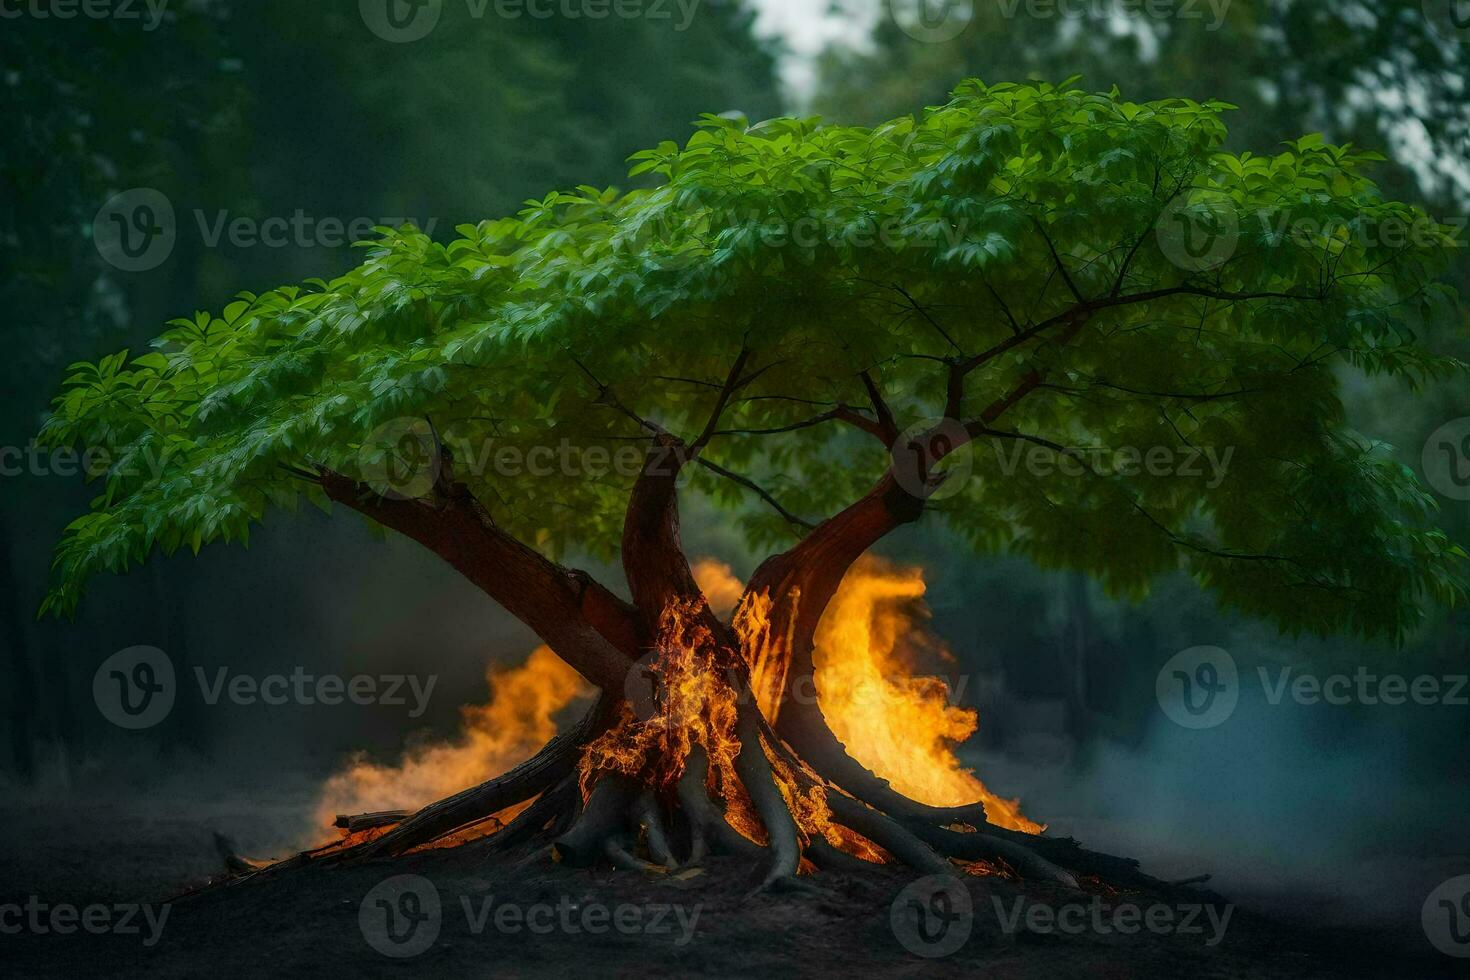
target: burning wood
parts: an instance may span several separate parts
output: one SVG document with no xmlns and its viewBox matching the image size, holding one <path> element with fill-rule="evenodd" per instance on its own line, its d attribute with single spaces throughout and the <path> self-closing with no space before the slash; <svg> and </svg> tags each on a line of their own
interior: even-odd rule
<svg viewBox="0 0 1470 980">
<path fill-rule="evenodd" d="M 356 833 L 370 829 L 397 824 L 413 814 L 410 810 L 392 810 L 352 815 L 338 814 L 334 822 L 334 826 L 350 833 Z"/>
</svg>

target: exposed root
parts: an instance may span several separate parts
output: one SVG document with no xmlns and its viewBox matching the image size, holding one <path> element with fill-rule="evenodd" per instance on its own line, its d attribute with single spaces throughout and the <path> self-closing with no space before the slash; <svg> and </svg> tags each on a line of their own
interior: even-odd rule
<svg viewBox="0 0 1470 980">
<path fill-rule="evenodd" d="M 805 854 L 819 869 L 851 874 L 861 874 L 868 873 L 881 866 L 835 847 L 822 838 L 815 838 L 808 845 Z"/>
<path fill-rule="evenodd" d="M 759 845 L 740 834 L 729 824 L 724 815 L 710 798 L 705 787 L 708 773 L 708 757 L 703 747 L 696 745 L 691 748 L 678 784 L 678 795 L 685 814 L 692 826 L 699 829 L 702 837 L 711 845 L 727 853 L 748 858 L 758 857 L 762 849 Z"/>
<path fill-rule="evenodd" d="M 1079 885 L 1075 875 L 1051 862 L 1023 844 L 981 832 L 964 833 L 942 828 L 927 828 L 919 834 L 930 844 L 948 856 L 965 860 L 1002 861 L 1014 868 L 1025 877 L 1056 882 L 1068 888 L 1077 889 Z"/>
<path fill-rule="evenodd" d="M 795 878 L 799 867 L 801 855 L 799 831 L 788 804 L 776 784 L 770 762 L 763 749 L 757 710 L 748 698 L 739 707 L 736 730 L 741 742 L 741 749 L 735 760 L 735 768 L 766 830 L 768 838 L 769 867 L 760 889 L 768 887 L 781 878 Z"/>
<path fill-rule="evenodd" d="M 656 797 L 650 789 L 646 788 L 636 796 L 633 807 L 633 817 L 642 832 L 644 843 L 653 861 L 667 870 L 676 870 L 679 864 L 669 840 L 663 816 Z"/>
<path fill-rule="evenodd" d="M 841 793 L 833 792 L 828 794 L 828 804 L 835 819 L 883 848 L 898 861 L 925 874 L 959 874 L 958 869 L 922 840 L 897 821 Z"/>
<path fill-rule="evenodd" d="M 665 874 L 669 871 L 667 867 L 640 859 L 629 852 L 621 841 L 614 839 L 610 839 L 605 842 L 604 853 L 613 866 L 621 870 L 636 871 L 648 874 Z"/>
<path fill-rule="evenodd" d="M 554 859 L 575 867 L 584 867 L 595 863 L 599 858 L 608 856 L 609 846 L 624 829 L 627 810 L 635 791 L 629 779 L 612 773 L 597 781 L 580 816 L 566 832 L 556 839 L 552 851 Z"/>
</svg>

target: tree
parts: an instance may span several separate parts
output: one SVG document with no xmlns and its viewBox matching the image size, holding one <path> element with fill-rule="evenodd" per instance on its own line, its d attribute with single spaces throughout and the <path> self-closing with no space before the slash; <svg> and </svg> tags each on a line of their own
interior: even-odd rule
<svg viewBox="0 0 1470 980">
<path fill-rule="evenodd" d="M 341 505 L 430 548 L 521 621 L 603 693 L 588 717 L 512 773 L 429 807 L 348 855 L 396 854 L 535 797 L 502 835 L 509 842 L 551 833 L 564 860 L 640 864 L 630 840 L 667 866 L 713 846 L 765 859 L 764 885 L 792 882 L 802 855 L 837 863 L 845 851 L 944 872 L 948 857 L 1003 860 L 1060 881 L 1120 865 L 1064 842 L 987 825 L 982 806 L 939 808 L 905 798 L 848 756 L 820 714 L 811 654 L 817 623 L 850 565 L 889 533 L 929 515 L 980 549 L 1018 551 L 1043 565 L 1089 572 L 1117 594 L 1140 596 L 1160 573 L 1185 568 L 1225 606 L 1298 630 L 1402 637 L 1431 605 L 1465 598 L 1464 552 L 1431 524 L 1432 500 L 1411 472 L 1345 426 L 1336 369 L 1344 364 L 1414 384 L 1465 369 L 1418 346 L 1414 332 L 1448 311 L 1453 294 L 1435 281 L 1451 238 L 1419 210 L 1387 200 L 1361 171 L 1376 157 L 1308 135 L 1274 156 L 1223 153 L 1225 104 L 1177 99 L 1143 104 L 1063 86 L 988 85 L 970 80 L 944 106 L 872 129 L 704 116 L 691 140 L 635 154 L 634 174 L 656 174 L 658 186 L 624 193 L 587 187 L 530 202 L 518 217 L 460 227 L 461 239 L 441 246 L 411 227 L 385 229 L 361 266 L 336 280 L 241 297 L 222 312 L 174 321 L 149 354 L 75 366 L 42 434 L 49 443 L 100 446 L 112 455 L 101 493 L 60 542 L 47 612 L 73 611 L 89 576 L 185 546 L 243 539 L 272 506 Z M 731 621 L 713 615 L 680 548 L 679 498 L 693 492 L 738 509 L 749 539 L 779 549 L 756 570 Z M 576 552 L 619 557 L 628 598 L 563 562 Z M 1185 467 L 1208 449 L 1229 463 L 1202 478 Z"/>
</svg>

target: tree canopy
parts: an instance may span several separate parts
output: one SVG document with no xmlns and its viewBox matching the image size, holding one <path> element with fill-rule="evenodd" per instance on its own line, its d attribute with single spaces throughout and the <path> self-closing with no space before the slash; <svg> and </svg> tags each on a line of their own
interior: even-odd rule
<svg viewBox="0 0 1470 980">
<path fill-rule="evenodd" d="M 872 128 L 706 116 L 683 147 L 669 141 L 632 159 L 657 185 L 626 192 L 584 186 L 529 202 L 517 216 L 467 225 L 446 245 L 411 227 L 383 229 L 361 265 L 337 279 L 241 296 L 222 311 L 174 321 L 149 353 L 72 366 L 43 440 L 102 449 L 102 492 L 59 544 L 48 611 L 71 612 L 94 572 L 122 570 L 152 552 L 248 538 L 250 524 L 303 498 L 327 506 L 322 467 L 360 479 L 384 494 L 430 494 L 400 454 L 429 440 L 448 449 L 459 480 L 506 532 L 548 553 L 614 551 L 649 430 L 666 428 L 702 450 L 686 487 L 735 508 L 753 543 L 788 541 L 864 493 L 903 455 L 948 438 L 941 478 L 912 489 L 934 513 L 981 550 L 1013 549 L 1046 566 L 1084 569 L 1119 594 L 1141 595 L 1158 574 L 1183 567 L 1229 606 L 1290 628 L 1403 637 L 1427 604 L 1465 597 L 1464 552 L 1431 524 L 1434 501 L 1410 471 L 1346 426 L 1339 388 L 1345 367 L 1418 383 L 1465 369 L 1416 342 L 1426 323 L 1446 315 L 1454 295 L 1437 281 L 1454 238 L 1417 208 L 1385 199 L 1366 172 L 1376 156 L 1309 135 L 1267 155 L 1224 153 L 1226 104 L 1175 99 L 1139 104 L 1067 85 L 991 85 L 969 80 L 944 105 Z M 1191 476 L 1207 449 L 1226 464 Z M 531 466 L 535 450 L 558 452 L 556 464 Z M 640 446 L 635 467 L 617 464 L 627 446 Z"/>
</svg>

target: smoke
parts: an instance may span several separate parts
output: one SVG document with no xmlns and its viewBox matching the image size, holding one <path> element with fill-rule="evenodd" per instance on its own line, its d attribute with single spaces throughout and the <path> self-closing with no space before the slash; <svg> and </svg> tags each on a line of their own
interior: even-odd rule
<svg viewBox="0 0 1470 980">
<path fill-rule="evenodd" d="M 1212 873 L 1211 887 L 1232 899 L 1317 925 L 1405 926 L 1417 922 L 1424 898 L 1444 879 L 1464 872 L 1466 847 L 1461 828 L 1447 826 L 1445 812 L 1466 812 L 1470 793 L 1453 729 L 1461 723 L 1453 708 L 1381 708 L 1371 711 L 1298 704 L 1288 699 L 1274 705 L 1248 687 L 1233 715 L 1217 728 L 1195 731 L 1176 726 L 1160 713 L 1137 748 L 1102 739 L 1087 746 L 1074 764 L 1046 772 L 1014 773 L 1033 813 L 1051 823 L 1052 833 L 1075 836 L 1089 847 L 1142 859 L 1145 871 L 1170 879 Z"/>
</svg>

